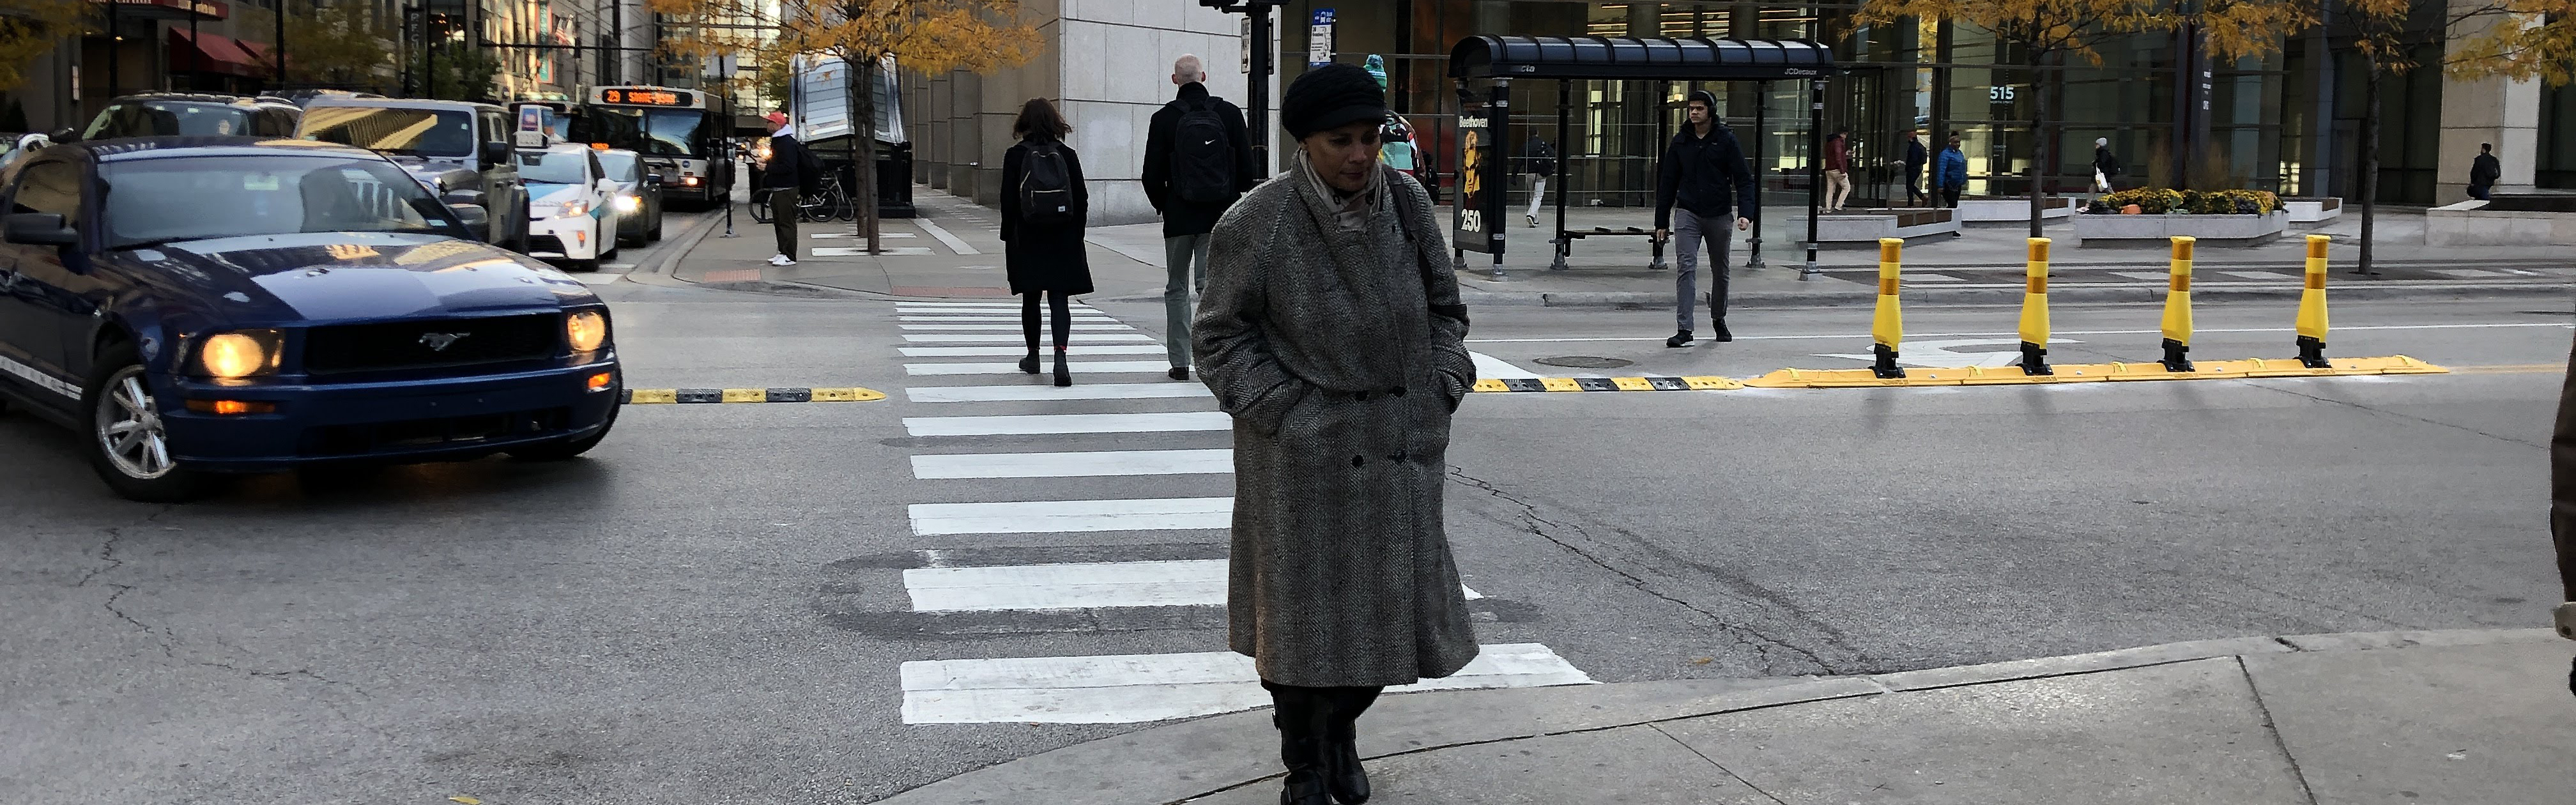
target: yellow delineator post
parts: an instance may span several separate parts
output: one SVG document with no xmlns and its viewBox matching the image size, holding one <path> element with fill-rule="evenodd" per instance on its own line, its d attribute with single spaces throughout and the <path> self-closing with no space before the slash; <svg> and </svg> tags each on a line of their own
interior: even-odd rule
<svg viewBox="0 0 2576 805">
<path fill-rule="evenodd" d="M 2171 242 L 2169 293 L 2162 322 L 2163 367 L 2170 372 L 2182 373 L 2195 371 L 2195 367 L 2187 357 L 2193 326 L 2190 298 L 2190 286 L 2193 267 L 2195 238 L 2188 236 L 2173 236 Z"/>
<path fill-rule="evenodd" d="M 2312 234 L 2307 236 L 2305 281 L 2295 323 L 2296 339 L 2302 365 L 2314 369 L 2331 368 L 2331 364 L 2322 354 L 2328 329 L 2328 311 L 2325 297 L 2328 235 Z"/>
<path fill-rule="evenodd" d="M 2050 318 L 2046 294 L 2049 271 L 2049 251 L 2051 239 L 2042 237 L 2027 238 L 2027 259 L 2026 292 L 2019 325 L 2022 357 L 2021 367 L 2025 375 L 2033 376 L 2054 374 L 2045 357 L 2050 336 Z"/>
<path fill-rule="evenodd" d="M 1873 350 L 1876 360 L 1872 371 L 1877 378 L 1904 378 L 1905 370 L 1895 364 L 1902 333 L 1901 314 L 1898 299 L 1899 278 L 1903 240 L 1899 238 L 1881 238 L 1879 242 L 1879 289 L 1873 321 L 1872 334 L 1874 341 Z"/>
</svg>

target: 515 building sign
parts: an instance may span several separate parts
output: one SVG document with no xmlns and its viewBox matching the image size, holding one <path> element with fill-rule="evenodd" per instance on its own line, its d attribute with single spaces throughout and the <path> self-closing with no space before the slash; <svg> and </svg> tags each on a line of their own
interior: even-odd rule
<svg viewBox="0 0 2576 805">
<path fill-rule="evenodd" d="M 1458 249 L 1500 255 L 1504 249 L 1502 225 L 1506 220 L 1507 160 L 1501 148 L 1507 125 L 1508 108 L 1488 103 L 1484 108 L 1464 110 L 1459 119 L 1459 202 L 1456 207 L 1453 240 Z"/>
</svg>

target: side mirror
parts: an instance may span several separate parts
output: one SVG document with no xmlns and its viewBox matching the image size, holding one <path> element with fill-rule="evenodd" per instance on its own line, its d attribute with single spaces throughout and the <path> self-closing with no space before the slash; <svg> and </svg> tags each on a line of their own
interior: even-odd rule
<svg viewBox="0 0 2576 805">
<path fill-rule="evenodd" d="M 446 206 L 464 226 L 469 233 L 485 233 L 488 238 L 490 220 L 488 212 L 483 206 L 475 204 L 450 204 Z"/>
<path fill-rule="evenodd" d="M 512 154 L 512 148 L 508 143 L 496 142 L 484 142 L 481 147 L 481 161 L 487 166 L 497 165 L 510 161 Z"/>
<path fill-rule="evenodd" d="M 65 247 L 78 245 L 79 239 L 77 230 L 65 224 L 63 215 L 47 213 L 20 213 L 7 215 L 5 224 L 5 235 L 0 238 L 14 244 Z"/>
<path fill-rule="evenodd" d="M 469 205 L 481 207 L 487 204 L 487 196 L 483 191 L 471 189 L 460 189 L 447 192 L 440 197 L 442 203 L 453 206 L 458 205 Z"/>
<path fill-rule="evenodd" d="M 645 183 L 649 186 L 660 186 L 664 184 L 664 176 L 657 173 L 655 174 L 648 174 L 645 178 Z"/>
<path fill-rule="evenodd" d="M 80 134 L 78 130 L 73 128 L 61 128 L 47 135 L 51 143 L 72 143 L 80 140 Z"/>
</svg>

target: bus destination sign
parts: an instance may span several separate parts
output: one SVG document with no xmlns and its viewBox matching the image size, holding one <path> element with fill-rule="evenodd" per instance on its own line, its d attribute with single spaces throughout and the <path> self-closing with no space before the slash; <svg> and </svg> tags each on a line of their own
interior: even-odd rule
<svg viewBox="0 0 2576 805">
<path fill-rule="evenodd" d="M 684 91 L 607 88 L 600 90 L 600 102 L 607 104 L 676 107 L 693 107 L 696 101 L 694 93 Z"/>
</svg>

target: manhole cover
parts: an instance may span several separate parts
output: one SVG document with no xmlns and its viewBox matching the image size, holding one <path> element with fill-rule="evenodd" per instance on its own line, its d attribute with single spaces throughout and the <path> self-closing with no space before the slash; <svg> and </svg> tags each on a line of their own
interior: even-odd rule
<svg viewBox="0 0 2576 805">
<path fill-rule="evenodd" d="M 1632 361 L 1614 358 L 1590 356 L 1560 356 L 1535 359 L 1535 363 L 1561 367 L 1591 369 L 1602 369 L 1617 368 L 1632 365 Z"/>
</svg>

